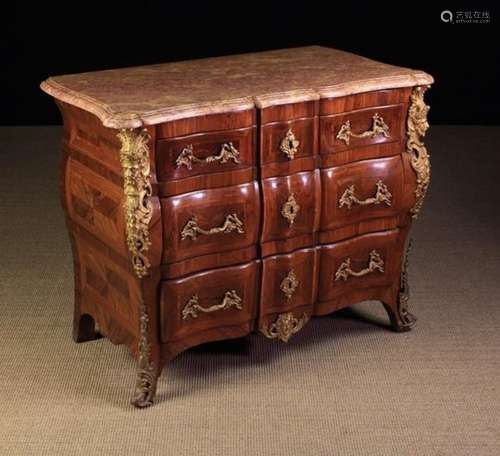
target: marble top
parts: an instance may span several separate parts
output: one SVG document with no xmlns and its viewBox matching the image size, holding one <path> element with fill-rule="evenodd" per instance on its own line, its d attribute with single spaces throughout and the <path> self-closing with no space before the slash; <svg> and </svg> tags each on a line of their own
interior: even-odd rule
<svg viewBox="0 0 500 456">
<path fill-rule="evenodd" d="M 431 84 L 434 80 L 431 76 L 421 71 L 388 65 L 349 53 L 325 47 L 305 47 L 135 67 L 50 77 L 41 84 L 42 89 L 55 98 L 95 114 L 105 126 L 113 128 L 134 128 L 192 116 L 231 111 L 323 98 L 341 96 L 375 90 Z"/>
</svg>

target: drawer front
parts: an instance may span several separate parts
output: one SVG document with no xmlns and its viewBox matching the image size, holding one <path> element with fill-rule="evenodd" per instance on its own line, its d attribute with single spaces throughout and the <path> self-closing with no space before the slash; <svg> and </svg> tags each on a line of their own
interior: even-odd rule
<svg viewBox="0 0 500 456">
<path fill-rule="evenodd" d="M 233 130 L 218 131 L 160 140 L 157 143 L 157 172 L 159 181 L 184 179 L 205 174 L 231 172 L 255 166 L 255 127 Z"/>
<path fill-rule="evenodd" d="M 260 112 L 261 127 L 260 132 L 260 151 L 261 177 L 284 176 L 303 171 L 313 170 L 317 167 L 318 149 L 318 101 L 314 100 L 288 104 L 263 107 Z M 257 97 L 258 104 L 262 101 Z"/>
<path fill-rule="evenodd" d="M 164 248 L 163 263 L 175 262 L 198 256 L 237 250 L 257 243 L 260 225 L 260 205 L 259 190 L 257 181 L 236 186 L 193 192 L 173 197 L 161 199 L 164 239 Z"/>
<path fill-rule="evenodd" d="M 275 175 L 281 175 L 298 171 L 314 169 L 315 165 L 315 158 L 317 154 L 316 129 L 316 118 L 308 118 L 285 122 L 278 122 L 262 126 L 261 132 L 261 163 L 263 167 L 263 177 Z"/>
<path fill-rule="evenodd" d="M 382 156 L 394 155 L 401 152 L 401 141 L 404 136 L 404 121 L 406 112 L 403 104 L 388 106 L 381 106 L 320 117 L 320 152 L 323 156 L 334 154 L 328 164 L 337 164 Z"/>
<path fill-rule="evenodd" d="M 302 306 L 312 308 L 316 298 L 318 278 L 318 248 L 309 248 L 296 251 L 292 253 L 272 256 L 263 260 L 263 268 L 260 307 L 260 316 L 264 317 L 270 314 L 275 314 L 287 311 Z"/>
<path fill-rule="evenodd" d="M 322 214 L 321 231 L 334 230 L 340 227 L 371 219 L 397 216 L 402 211 L 404 203 L 403 186 L 404 177 L 402 159 L 398 156 L 373 160 L 368 160 L 321 170 L 321 176 L 323 188 L 322 197 Z"/>
<path fill-rule="evenodd" d="M 402 256 L 402 249 L 404 238 L 398 229 L 364 235 L 334 244 L 322 246 L 320 256 L 319 302 L 339 300 L 344 294 L 353 292 L 357 290 L 372 289 L 391 286 L 399 283 L 400 263 Z"/>
<path fill-rule="evenodd" d="M 320 199 L 321 191 L 319 170 L 309 172 L 303 172 L 284 177 L 267 178 L 262 181 L 264 212 L 261 242 L 265 243 L 305 236 L 311 237 L 308 242 L 312 243 L 312 234 L 318 230 L 320 215 Z M 264 249 L 264 254 L 271 254 L 282 250 L 277 246 L 272 253 Z"/>
<path fill-rule="evenodd" d="M 165 281 L 161 283 L 161 300 L 160 304 L 161 322 L 161 336 L 162 342 L 177 340 L 205 331 L 232 326 L 242 325 L 256 318 L 257 310 L 257 301 L 259 293 L 259 271 L 260 265 L 257 260 L 243 265 L 218 269 L 191 275 L 181 279 Z"/>
</svg>

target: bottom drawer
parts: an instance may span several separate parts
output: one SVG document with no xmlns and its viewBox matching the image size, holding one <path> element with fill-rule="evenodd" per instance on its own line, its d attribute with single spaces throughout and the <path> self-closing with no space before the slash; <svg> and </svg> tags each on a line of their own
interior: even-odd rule
<svg viewBox="0 0 500 456">
<path fill-rule="evenodd" d="M 384 291 L 399 284 L 402 255 L 405 238 L 405 232 L 396 229 L 388 231 L 367 234 L 334 244 L 322 246 L 320 254 L 320 271 L 318 301 L 316 305 L 316 313 L 322 314 L 351 304 L 357 301 L 368 299 L 379 299 Z"/>
<path fill-rule="evenodd" d="M 180 279 L 166 281 L 162 282 L 161 289 L 160 315 L 161 321 L 161 337 L 162 343 L 181 339 L 205 331 L 244 324 L 256 318 L 259 292 L 259 277 L 260 261 L 254 261 L 243 265 L 221 268 L 191 275 Z"/>
<path fill-rule="evenodd" d="M 285 342 L 293 335 L 302 329 L 312 312 L 317 293 L 318 273 L 318 247 L 298 250 L 289 254 L 278 255 L 269 257 L 263 260 L 263 268 L 259 320 L 259 330 L 267 337 L 273 339 L 279 339 Z"/>
<path fill-rule="evenodd" d="M 271 314 L 276 314 L 300 307 L 309 307 L 311 311 L 317 295 L 318 248 L 300 249 L 292 253 L 272 256 L 263 260 L 263 268 L 259 318 L 261 319 Z"/>
</svg>

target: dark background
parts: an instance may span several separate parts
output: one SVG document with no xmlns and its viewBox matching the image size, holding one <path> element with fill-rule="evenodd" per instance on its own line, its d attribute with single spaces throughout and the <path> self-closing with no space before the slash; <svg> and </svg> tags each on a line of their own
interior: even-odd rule
<svg viewBox="0 0 500 456">
<path fill-rule="evenodd" d="M 431 106 L 430 121 L 436 124 L 500 124 L 500 59 L 499 42 L 500 6 L 477 2 L 450 5 L 443 2 L 402 2 L 398 5 L 382 1 L 369 3 L 353 2 L 348 5 L 325 1 L 270 2 L 264 3 L 207 1 L 202 3 L 182 1 L 108 3 L 103 0 L 99 5 L 86 2 L 65 2 L 50 4 L 21 3 L 3 17 L 1 48 L 2 56 L 1 125 L 60 124 L 61 119 L 53 101 L 39 89 L 39 83 L 50 75 L 54 75 L 280 48 L 317 44 L 339 48 L 388 63 L 421 69 L 433 75 L 436 81 L 427 98 Z M 490 11 L 490 24 L 449 24 L 441 21 L 440 14 L 445 8 L 454 11 Z"/>
</svg>

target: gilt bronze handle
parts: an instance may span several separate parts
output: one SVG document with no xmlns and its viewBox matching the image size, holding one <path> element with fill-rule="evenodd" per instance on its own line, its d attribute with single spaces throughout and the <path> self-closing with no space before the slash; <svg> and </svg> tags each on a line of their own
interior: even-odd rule
<svg viewBox="0 0 500 456">
<path fill-rule="evenodd" d="M 279 315 L 275 321 L 267 327 L 263 326 L 259 329 L 268 339 L 278 339 L 284 342 L 288 342 L 291 337 L 302 329 L 309 319 L 309 316 L 305 313 L 299 318 L 294 317 L 293 312 L 287 312 Z"/>
<path fill-rule="evenodd" d="M 193 163 L 216 163 L 225 164 L 231 160 L 235 163 L 240 163 L 240 152 L 233 146 L 232 142 L 221 144 L 219 153 L 215 155 L 210 155 L 204 158 L 199 158 L 194 155 L 193 146 L 191 143 L 183 149 L 176 159 L 177 168 L 184 166 L 191 171 Z"/>
<path fill-rule="evenodd" d="M 216 304 L 209 307 L 202 307 L 199 303 L 199 299 L 198 295 L 193 295 L 187 302 L 182 311 L 182 319 L 186 320 L 190 317 L 194 319 L 198 318 L 199 312 L 206 313 L 211 313 L 220 310 L 227 310 L 233 307 L 238 310 L 242 310 L 242 298 L 238 296 L 237 292 L 234 289 L 229 291 L 226 291 L 222 300 L 219 304 Z"/>
<path fill-rule="evenodd" d="M 339 209 L 346 205 L 348 209 L 351 209 L 352 205 L 355 204 L 363 206 L 370 205 L 377 205 L 384 202 L 387 206 L 391 206 L 392 202 L 392 195 L 385 184 L 380 180 L 376 182 L 376 191 L 375 195 L 364 200 L 358 199 L 355 195 L 355 185 L 352 185 L 347 188 L 342 195 L 339 200 Z"/>
<path fill-rule="evenodd" d="M 211 235 L 221 233 L 229 233 L 235 231 L 239 234 L 244 234 L 243 223 L 238 217 L 236 213 L 226 215 L 224 223 L 221 226 L 208 229 L 204 229 L 200 227 L 196 216 L 193 216 L 185 225 L 181 232 L 181 239 L 184 240 L 191 237 L 195 241 L 199 234 L 204 235 Z"/>
<path fill-rule="evenodd" d="M 382 273 L 384 272 L 384 262 L 380 255 L 376 250 L 372 250 L 369 254 L 369 259 L 368 266 L 360 271 L 353 271 L 351 268 L 351 259 L 349 258 L 343 261 L 337 270 L 335 274 L 335 281 L 342 279 L 342 280 L 346 281 L 350 276 L 357 277 L 361 277 L 374 272 L 378 271 Z"/>
<path fill-rule="evenodd" d="M 374 137 L 378 135 L 382 135 L 385 137 L 389 137 L 389 127 L 384 121 L 382 117 L 377 113 L 375 113 L 372 118 L 372 125 L 370 129 L 360 133 L 356 133 L 352 132 L 351 127 L 351 121 L 347 120 L 340 128 L 336 136 L 336 138 L 345 142 L 345 144 L 349 145 L 351 137 L 358 138 L 370 138 Z"/>
</svg>

